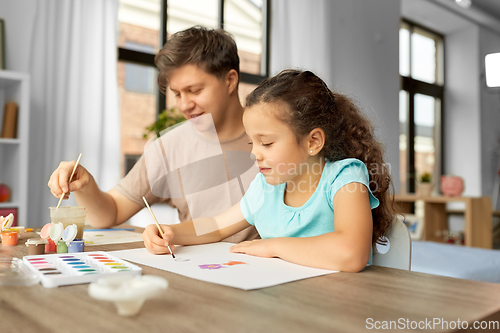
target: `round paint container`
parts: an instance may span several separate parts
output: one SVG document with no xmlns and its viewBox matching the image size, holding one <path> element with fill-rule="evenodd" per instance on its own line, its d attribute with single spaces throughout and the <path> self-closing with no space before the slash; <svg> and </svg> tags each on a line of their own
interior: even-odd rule
<svg viewBox="0 0 500 333">
<path fill-rule="evenodd" d="M 32 238 L 27 240 L 25 244 L 28 248 L 28 255 L 36 255 L 45 254 L 45 248 L 47 243 L 48 245 L 48 241 L 44 239 L 38 238 Z"/>
<path fill-rule="evenodd" d="M 68 250 L 69 253 L 82 252 L 84 252 L 84 240 L 82 239 L 75 239 L 69 243 Z"/>
<path fill-rule="evenodd" d="M 57 244 L 57 253 L 68 253 L 68 247 L 65 241 L 59 240 Z"/>
<path fill-rule="evenodd" d="M 50 233 L 49 234 L 51 239 L 57 244 L 58 244 L 58 241 L 62 238 L 63 232 L 64 230 L 63 225 L 60 221 L 59 223 L 54 223 L 50 229 Z"/>
<path fill-rule="evenodd" d="M 45 247 L 45 252 L 49 253 L 50 252 L 56 252 L 57 249 L 55 243 L 51 238 L 50 240 L 50 231 L 53 225 L 53 223 L 46 223 L 42 228 L 40 233 L 40 237 L 48 242 Z"/>
<path fill-rule="evenodd" d="M 57 247 L 55 243 L 52 239 L 48 238 L 47 241 L 48 242 L 45 247 L 45 251 L 46 253 L 55 252 L 57 251 Z"/>
<path fill-rule="evenodd" d="M 14 217 L 12 213 L 11 213 L 6 216 L 7 217 L 1 217 L 0 220 L 1 225 L 1 229 L 4 230 L 11 227 L 14 221 Z M 1 219 L 3 218 L 3 220 Z"/>
<path fill-rule="evenodd" d="M 44 225 L 41 230 L 40 235 L 42 239 L 48 239 L 50 236 L 50 231 L 53 225 L 53 223 L 48 223 Z"/>
<path fill-rule="evenodd" d="M 2 232 L 2 242 L 3 246 L 12 246 L 17 245 L 19 235 L 17 232 L 13 231 L 8 231 L 6 232 Z"/>
</svg>

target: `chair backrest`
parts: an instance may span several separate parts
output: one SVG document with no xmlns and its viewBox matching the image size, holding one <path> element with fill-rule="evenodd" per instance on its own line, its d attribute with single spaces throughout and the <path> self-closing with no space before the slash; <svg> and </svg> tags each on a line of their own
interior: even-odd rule
<svg viewBox="0 0 500 333">
<path fill-rule="evenodd" d="M 406 226 L 400 217 L 395 217 L 386 235 L 388 242 L 384 245 L 377 244 L 373 249 L 373 253 L 372 264 L 375 265 L 400 269 L 411 270 L 411 237 Z"/>
</svg>

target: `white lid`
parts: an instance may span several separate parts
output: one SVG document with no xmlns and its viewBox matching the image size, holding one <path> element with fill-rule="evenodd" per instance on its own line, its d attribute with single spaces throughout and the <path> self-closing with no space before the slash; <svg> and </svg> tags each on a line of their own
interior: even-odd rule
<svg viewBox="0 0 500 333">
<path fill-rule="evenodd" d="M 60 222 L 56 223 L 55 222 L 50 230 L 50 238 L 56 243 L 61 239 L 63 231 L 63 224 Z"/>
<path fill-rule="evenodd" d="M 38 245 L 43 244 L 47 244 L 48 242 L 47 240 L 40 238 L 30 238 L 32 239 L 28 239 L 25 244 L 27 246 L 31 244 Z"/>
<path fill-rule="evenodd" d="M 71 225 L 67 226 L 64 230 L 62 237 L 63 241 L 65 241 L 68 245 L 69 247 L 69 243 L 74 240 L 77 234 L 78 229 L 75 223 Z"/>
<path fill-rule="evenodd" d="M 145 300 L 153 297 L 159 295 L 160 291 L 167 289 L 168 285 L 167 280 L 161 277 L 152 275 L 145 275 L 133 277 L 129 276 L 119 276 L 115 275 L 101 278 L 96 281 L 91 283 L 88 290 L 91 297 L 101 300 L 112 301 L 114 302 L 120 315 L 125 316 L 129 316 L 137 314 L 140 310 Z"/>
<path fill-rule="evenodd" d="M 2 228 L 0 229 L 6 229 L 11 227 L 14 221 L 14 217 L 12 213 L 11 213 L 5 217 L 3 221 Z"/>
<path fill-rule="evenodd" d="M 44 227 L 43 226 L 40 233 L 40 237 L 44 239 L 46 239 L 50 237 L 50 231 L 53 225 L 54 224 L 50 222 L 50 223 L 45 224 Z"/>
</svg>

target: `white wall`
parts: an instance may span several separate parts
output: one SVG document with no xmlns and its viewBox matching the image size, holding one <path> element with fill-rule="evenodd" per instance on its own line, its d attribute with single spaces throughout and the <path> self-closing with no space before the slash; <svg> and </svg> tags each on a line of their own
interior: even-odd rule
<svg viewBox="0 0 500 333">
<path fill-rule="evenodd" d="M 37 5 L 36 0 L 0 0 L 0 18 L 5 19 L 5 29 L 6 39 L 5 43 L 6 53 L 6 69 L 9 70 L 29 73 L 29 53 L 32 42 L 33 29 L 35 22 L 35 16 Z"/>
<path fill-rule="evenodd" d="M 479 55 L 481 99 L 481 146 L 482 164 L 481 168 L 482 180 L 482 195 L 491 196 L 493 192 L 493 184 L 499 167 L 500 139 L 500 89 L 488 89 L 485 84 L 485 71 L 484 58 L 487 54 L 492 53 L 500 52 L 500 34 L 493 33 L 492 31 L 484 29 L 480 29 L 479 34 Z M 496 209 L 500 209 L 500 202 L 499 202 Z"/>
<path fill-rule="evenodd" d="M 385 144 L 387 161 L 391 164 L 392 173 L 395 189 L 399 190 L 399 128 L 398 95 L 399 87 L 398 58 L 400 7 L 400 0 L 379 0 L 375 1 L 355 0 L 312 0 L 308 1 L 296 0 L 272 0 L 271 57 L 271 72 L 275 74 L 284 68 L 299 68 L 313 71 L 326 81 L 330 88 L 347 94 L 357 99 L 364 107 L 367 114 L 375 123 L 378 137 Z"/>
<path fill-rule="evenodd" d="M 482 163 L 481 156 L 481 136 L 480 132 L 481 126 L 479 69 L 479 28 L 473 24 L 465 28 L 446 35 L 445 44 L 445 89 L 444 140 L 445 173 L 463 176 L 465 183 L 464 195 L 477 196 L 481 195 L 481 167 Z"/>
</svg>

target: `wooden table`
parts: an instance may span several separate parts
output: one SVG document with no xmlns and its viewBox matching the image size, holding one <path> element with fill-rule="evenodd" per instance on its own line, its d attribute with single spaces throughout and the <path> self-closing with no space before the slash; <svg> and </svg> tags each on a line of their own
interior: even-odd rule
<svg viewBox="0 0 500 333">
<path fill-rule="evenodd" d="M 336 273 L 252 291 L 246 291 L 200 281 L 146 266 L 139 265 L 143 268 L 143 274 L 152 274 L 164 277 L 169 281 L 169 289 L 154 299 L 147 300 L 139 314 L 134 317 L 120 317 L 112 303 L 95 300 L 88 295 L 88 284 L 68 286 L 49 289 L 38 285 L 27 287 L 0 286 L 0 331 L 29 333 L 62 332 L 257 332 L 354 332 L 368 331 L 367 327 L 391 321 L 418 324 L 438 318 L 449 322 L 466 321 L 473 325 L 474 320 L 487 320 L 500 322 L 500 285 L 431 275 L 401 270 L 372 266 L 359 273 Z M 108 251 L 142 247 L 142 242 L 86 247 L 86 251 Z M 27 246 L 4 247 L 0 245 L 1 257 L 21 257 L 27 254 Z M 449 331 L 438 325 L 432 332 Z"/>
<path fill-rule="evenodd" d="M 422 197 L 415 195 L 397 195 L 394 200 L 404 213 L 411 213 L 411 205 L 416 201 L 421 199 L 424 203 L 424 211 L 423 222 L 424 226 L 422 240 L 440 242 L 444 242 L 443 234 L 443 230 L 448 230 L 448 221 L 447 217 L 446 204 L 452 202 L 465 202 L 465 208 L 464 212 L 465 222 L 465 245 L 468 246 L 491 249 L 493 240 L 492 233 L 492 209 L 490 197 L 452 197 L 438 196 Z"/>
</svg>

